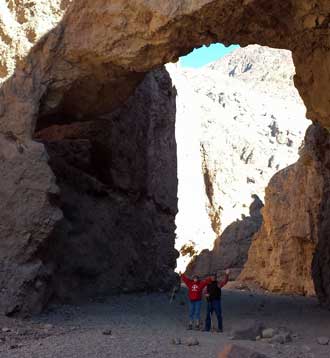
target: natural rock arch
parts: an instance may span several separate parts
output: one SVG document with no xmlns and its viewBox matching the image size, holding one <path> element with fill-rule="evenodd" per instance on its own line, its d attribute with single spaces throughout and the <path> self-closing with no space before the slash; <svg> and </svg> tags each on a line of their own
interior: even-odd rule
<svg viewBox="0 0 330 358">
<path fill-rule="evenodd" d="M 69 117 L 71 122 L 84 120 L 91 115 L 108 113 L 123 105 L 147 72 L 165 63 L 176 60 L 180 56 L 201 45 L 217 42 L 245 45 L 253 43 L 292 50 L 297 73 L 295 83 L 308 109 L 308 117 L 328 128 L 330 110 L 328 85 L 330 77 L 329 24 L 330 3 L 326 0 L 310 1 L 294 0 L 274 3 L 267 0 L 200 0 L 192 2 L 188 0 L 170 0 L 162 3 L 157 0 L 112 1 L 102 0 L 74 0 L 61 22 L 35 45 L 26 58 L 17 65 L 15 72 L 0 89 L 0 153 L 3 159 L 0 164 L 1 173 L 12 172 L 14 176 L 5 176 L 4 180 L 11 189 L 1 193 L 1 201 L 6 204 L 2 210 L 28 212 L 30 220 L 19 222 L 6 221 L 6 215 L 2 216 L 0 222 L 5 228 L 2 233 L 2 246 L 6 263 L 18 260 L 16 269 L 21 267 L 20 262 L 27 263 L 34 254 L 29 252 L 31 233 L 38 232 L 41 246 L 46 242 L 55 225 L 61 218 L 61 212 L 50 198 L 57 190 L 54 184 L 54 176 L 48 166 L 46 152 L 42 145 L 35 143 L 32 139 L 37 121 L 41 127 L 44 120 L 49 125 L 58 116 Z M 21 286 L 13 285 L 2 300 L 23 295 L 18 290 L 24 290 L 24 281 Z M 14 257 L 6 254 L 7 240 L 17 240 Z M 37 275 L 38 268 L 31 265 L 24 268 L 24 274 L 31 279 Z M 8 288 L 15 280 L 15 275 L 0 278 L 4 286 Z M 33 307 L 39 296 L 46 293 L 39 290 L 27 305 L 26 309 Z M 16 202 L 9 201 L 12 194 L 21 191 L 22 201 Z M 32 184 L 22 191 L 22 182 L 27 176 Z M 19 154 L 24 150 L 24 165 Z M 24 168 L 23 171 L 14 172 L 14 168 Z M 29 197 L 34 199 L 32 207 Z M 13 224 L 17 229 L 12 232 Z"/>
</svg>

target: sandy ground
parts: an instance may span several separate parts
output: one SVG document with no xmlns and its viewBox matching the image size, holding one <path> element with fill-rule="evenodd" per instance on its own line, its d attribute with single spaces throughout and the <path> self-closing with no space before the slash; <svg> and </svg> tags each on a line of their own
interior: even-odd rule
<svg viewBox="0 0 330 358">
<path fill-rule="evenodd" d="M 228 342 L 250 347 L 270 357 L 311 358 L 330 358 L 330 346 L 322 346 L 317 343 L 317 336 L 330 336 L 330 312 L 320 308 L 315 299 L 298 297 L 285 297 L 228 290 L 223 291 L 223 303 L 225 332 L 221 334 L 186 330 L 188 308 L 185 289 L 181 291 L 171 305 L 167 294 L 157 294 L 123 295 L 76 306 L 53 306 L 45 314 L 22 321 L 0 317 L 0 357 L 39 358 L 76 358 L 99 357 L 134 358 L 141 357 L 164 358 L 168 357 L 185 358 L 201 358 L 216 357 Z M 245 319 L 259 319 L 268 327 L 284 326 L 292 330 L 295 337 L 292 342 L 284 345 L 247 341 L 231 341 L 229 337 L 231 328 L 240 326 Z M 172 344 L 172 338 L 180 338 L 184 344 L 191 337 L 197 337 L 199 346 L 176 345 Z M 112 335 L 104 335 L 103 330 L 112 330 Z"/>
</svg>

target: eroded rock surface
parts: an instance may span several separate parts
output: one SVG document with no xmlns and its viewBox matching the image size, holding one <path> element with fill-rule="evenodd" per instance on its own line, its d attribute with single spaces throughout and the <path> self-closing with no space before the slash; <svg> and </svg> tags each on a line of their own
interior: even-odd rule
<svg viewBox="0 0 330 358">
<path fill-rule="evenodd" d="M 292 50 L 297 72 L 295 82 L 308 108 L 308 116 L 327 127 L 329 123 L 329 70 L 330 52 L 328 48 L 330 3 L 325 0 L 319 0 L 315 2 L 295 0 L 277 3 L 266 0 L 244 1 L 233 0 L 227 1 L 199 0 L 195 2 L 171 0 L 163 2 L 139 0 L 131 1 L 77 0 L 72 2 L 62 19 L 62 14 L 69 1 L 40 2 L 44 9 L 34 2 L 6 1 L 1 0 L 1 51 L 6 55 L 0 66 L 2 79 L 7 78 L 0 91 L 0 132 L 4 146 L 1 151 L 2 188 L 12 185 L 12 189 L 1 192 L 2 211 L 0 225 L 6 226 L 6 216 L 16 213 L 26 214 L 15 230 L 19 229 L 15 236 L 0 233 L 4 265 L 17 265 L 16 272 L 28 263 L 28 270 L 38 271 L 40 266 L 34 267 L 35 260 L 42 260 L 35 251 L 35 247 L 47 248 L 47 239 L 60 217 L 57 203 L 53 201 L 53 190 L 54 177 L 45 160 L 46 152 L 41 146 L 36 150 L 32 138 L 37 120 L 42 118 L 45 126 L 57 123 L 58 118 L 69 118 L 73 122 L 112 112 L 123 105 L 149 70 L 175 59 L 197 46 L 213 42 L 236 43 L 243 45 L 254 43 Z M 14 45 L 21 43 L 18 35 L 9 33 L 13 27 L 17 32 L 26 30 L 38 14 L 51 14 L 52 20 L 42 31 L 23 33 L 24 42 L 30 42 L 18 57 L 12 60 L 21 51 L 17 48 L 13 50 L 10 41 L 15 37 Z M 23 173 L 12 169 L 11 154 L 25 166 L 24 158 L 29 158 L 35 165 L 27 165 Z M 28 280 L 22 280 L 23 290 L 12 288 L 14 295 L 19 296 L 19 302 L 27 302 L 24 297 Z M 19 142 L 18 153 L 8 154 L 7 137 Z M 4 21 L 3 10 L 13 18 L 18 14 L 16 21 Z M 44 34 L 27 55 L 34 38 L 39 39 L 40 34 Z M 38 192 L 31 206 L 30 192 Z M 4 269 L 1 279 L 6 281 L 9 276 Z M 7 296 L 6 302 L 14 303 L 11 296 Z M 21 18 L 25 19 L 27 15 L 27 22 L 20 26 Z M 17 201 L 10 200 L 21 191 Z M 21 260 L 20 253 L 24 251 L 26 259 Z M 329 249 L 324 240 L 324 253 Z M 15 250 L 11 252 L 6 248 L 15 246 Z M 38 283 L 36 287 L 41 290 L 43 285 Z M 39 122 L 39 129 L 44 127 Z"/>
<path fill-rule="evenodd" d="M 226 269 L 231 268 L 231 273 L 230 278 L 235 280 L 242 270 L 247 259 L 248 253 L 253 235 L 258 231 L 262 223 L 261 209 L 264 205 L 256 195 L 253 202 L 250 207 L 250 216 L 243 216 L 243 218 L 234 222 L 225 229 L 221 236 L 217 238 L 211 251 L 207 250 L 202 251 L 199 255 L 194 257 L 187 267 L 187 273 L 190 275 L 196 274 L 206 276 L 213 272 L 215 272 L 223 274 Z"/>
<path fill-rule="evenodd" d="M 241 281 L 256 280 L 263 288 L 283 293 L 314 294 L 314 287 L 311 272 L 313 256 L 315 252 L 317 243 L 319 246 L 313 263 L 314 279 L 318 296 L 322 297 L 321 291 L 326 287 L 327 278 L 319 270 L 320 266 L 326 267 L 323 261 L 321 265 L 319 260 L 324 260 L 327 253 L 319 248 L 326 245 L 327 239 L 325 234 L 320 230 L 327 226 L 327 212 L 323 204 L 328 201 L 327 184 L 329 173 L 327 162 L 329 154 L 328 150 L 330 141 L 328 132 L 317 125 L 313 125 L 307 131 L 304 147 L 301 151 L 301 157 L 297 163 L 277 173 L 271 180 L 266 190 L 266 196 L 265 207 L 262 212 L 263 216 L 263 224 L 260 230 L 255 236 L 250 249 L 247 263 L 240 277 Z"/>
<path fill-rule="evenodd" d="M 177 254 L 174 248 L 175 215 L 177 210 L 176 147 L 174 134 L 176 93 L 171 84 L 171 79 L 165 70 L 157 70 L 147 75 L 142 83 L 124 106 L 115 112 L 101 118 L 91 118 L 86 122 L 62 123 L 39 129 L 35 139 L 45 144 L 49 157 L 49 163 L 56 177 L 56 182 L 49 167 L 44 165 L 48 159 L 41 143 L 32 142 L 35 148 L 26 148 L 13 138 L 4 138 L 1 144 L 7 160 L 1 162 L 12 167 L 2 167 L 8 182 L 3 180 L 1 189 L 2 221 L 6 226 L 2 228 L 2 272 L 6 273 L 2 278 L 1 307 L 6 306 L 7 312 L 40 310 L 50 297 L 71 300 L 123 291 L 166 289 L 171 288 L 175 278 L 173 271 Z M 48 202 L 41 206 L 45 191 L 56 208 L 48 210 Z M 11 209 L 16 201 L 23 203 L 22 211 L 13 213 Z M 24 231 L 29 220 L 35 220 L 35 228 L 30 231 Z M 23 211 L 26 204 L 30 211 Z M 25 172 L 33 174 L 30 178 Z"/>
</svg>

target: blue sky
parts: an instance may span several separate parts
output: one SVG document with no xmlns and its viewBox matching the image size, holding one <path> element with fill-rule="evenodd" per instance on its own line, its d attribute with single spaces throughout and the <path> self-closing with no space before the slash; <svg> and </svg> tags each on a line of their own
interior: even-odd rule
<svg viewBox="0 0 330 358">
<path fill-rule="evenodd" d="M 204 46 L 198 49 L 196 49 L 189 54 L 185 56 L 180 58 L 180 62 L 183 67 L 192 67 L 197 68 L 201 67 L 218 59 L 231 52 L 240 46 L 234 45 L 227 47 L 219 43 L 217 44 L 213 44 L 208 47 Z"/>
</svg>

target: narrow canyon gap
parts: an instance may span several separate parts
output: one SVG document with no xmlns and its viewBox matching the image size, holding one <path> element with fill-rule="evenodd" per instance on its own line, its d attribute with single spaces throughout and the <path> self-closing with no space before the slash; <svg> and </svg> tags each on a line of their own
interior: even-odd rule
<svg viewBox="0 0 330 358">
<path fill-rule="evenodd" d="M 0 106 L 1 238 L 0 306 L 8 313 L 39 311 L 54 288 L 64 298 L 76 283 L 74 276 L 62 285 L 57 282 L 55 272 L 63 276 L 74 262 L 58 254 L 62 243 L 53 239 L 57 229 L 65 236 L 70 229 L 70 220 L 78 224 L 77 238 L 85 239 L 79 228 L 83 224 L 93 228 L 94 222 L 87 223 L 79 208 L 75 210 L 77 190 L 80 198 L 84 197 L 95 215 L 102 205 L 95 202 L 95 195 L 103 197 L 100 201 L 113 200 L 130 218 L 124 223 L 119 220 L 118 227 L 135 227 L 136 211 L 141 218 L 142 229 L 127 241 L 137 248 L 128 250 L 140 262 L 143 242 L 137 244 L 133 239 L 146 235 L 150 240 L 163 235 L 170 244 L 174 233 L 173 217 L 175 213 L 176 181 L 171 178 L 173 185 L 159 184 L 164 190 L 159 196 L 157 182 L 155 191 L 145 190 L 149 169 L 163 160 L 151 165 L 160 147 L 167 151 L 173 139 L 169 138 L 167 143 L 150 144 L 156 137 L 150 128 L 161 126 L 150 111 L 151 122 L 136 125 L 148 143 L 138 151 L 145 154 L 139 166 L 147 166 L 141 185 L 132 193 L 128 184 L 121 193 L 122 178 L 128 173 L 135 175 L 134 165 L 129 165 L 130 151 L 134 151 L 134 135 L 125 138 L 125 131 L 131 131 L 128 100 L 146 80 L 152 81 L 152 71 L 201 45 L 219 42 L 244 46 L 253 43 L 291 50 L 296 68 L 295 83 L 306 105 L 308 118 L 320 124 L 311 133 L 314 137 L 315 151 L 326 149 L 317 159 L 324 171 L 320 171 L 323 178 L 327 178 L 326 159 L 328 130 L 329 125 L 330 77 L 329 23 L 330 3 L 324 0 L 310 1 L 293 0 L 277 4 L 264 0 L 244 1 L 232 0 L 164 1 L 114 1 L 97 0 L 61 2 L 53 0 L 49 14 L 53 19 L 47 33 L 27 31 L 25 27 L 12 37 L 9 30 L 13 23 L 0 23 L 6 36 L 1 36 L 2 40 L 13 45 L 5 48 L 6 66 L 1 65 L 4 82 L 0 90 Z M 328 221 L 329 184 L 326 180 L 322 192 L 320 213 L 317 217 L 315 231 L 318 236 L 318 249 L 314 262 L 314 280 L 318 296 L 323 304 L 330 305 Z M 173 247 L 164 250 L 162 243 L 156 241 L 154 261 L 151 265 L 162 272 L 169 270 L 165 283 L 171 276 L 175 258 Z M 103 184 L 115 183 L 116 175 L 104 174 L 103 152 L 114 151 L 113 159 L 120 184 L 110 193 L 104 193 Z M 124 116 L 113 130 L 116 138 L 106 144 L 102 137 L 106 131 L 100 124 L 108 120 L 110 113 L 113 123 L 116 109 Z M 58 124 L 58 120 L 63 121 L 67 129 L 61 134 L 49 133 L 51 143 L 44 145 L 35 140 L 34 134 L 41 139 L 47 139 L 41 131 Z M 88 281 L 97 273 L 92 266 L 90 272 L 85 271 L 77 260 L 77 273 L 87 281 L 85 288 L 87 292 L 101 289 L 90 285 Z M 126 158 L 124 172 L 115 158 L 122 157 L 116 143 L 124 144 Z M 173 159 L 164 162 L 164 175 L 156 177 L 164 182 L 172 170 Z M 155 285 L 145 276 L 142 283 L 138 280 L 128 290 Z M 71 183 L 70 171 L 76 169 L 84 174 L 79 176 L 79 183 Z M 158 83 L 162 96 L 173 97 L 173 92 L 168 93 L 168 86 Z M 33 12 L 19 20 L 27 23 L 37 21 Z M 14 44 L 21 44 L 24 39 L 28 42 L 14 54 L 12 50 Z M 134 276 L 126 265 L 121 277 Z M 84 263 L 85 252 L 76 252 Z M 101 186 L 87 175 L 98 177 Z M 150 162 L 145 155 L 150 149 L 152 153 Z M 98 283 L 103 289 L 105 284 L 102 277 Z M 99 242 L 98 250 L 104 250 L 103 242 Z M 63 18 L 57 15 L 67 7 Z M 14 7 L 7 12 L 16 16 Z M 163 214 L 165 222 L 157 222 Z M 40 119 L 46 119 L 47 125 L 43 125 Z M 313 190 L 313 186 L 307 185 L 306 190 Z M 110 268 L 109 263 L 103 263 L 104 267 Z M 66 201 L 60 199 L 65 192 Z M 69 217 L 73 211 L 77 216 Z"/>
</svg>

